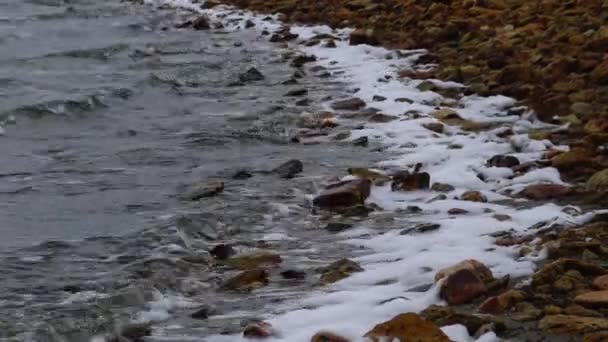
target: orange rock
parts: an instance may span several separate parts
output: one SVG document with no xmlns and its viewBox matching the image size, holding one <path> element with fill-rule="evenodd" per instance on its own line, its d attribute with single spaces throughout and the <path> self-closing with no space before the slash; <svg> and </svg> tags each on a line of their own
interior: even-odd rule
<svg viewBox="0 0 608 342">
<path fill-rule="evenodd" d="M 316 334 L 312 337 L 311 342 L 350 342 L 350 340 L 346 338 L 331 332 L 323 331 L 322 331 Z"/>
<path fill-rule="evenodd" d="M 472 271 L 468 269 L 462 269 L 449 275 L 442 284 L 440 292 L 440 297 L 446 301 L 450 305 L 458 305 L 468 303 L 472 301 L 488 291 L 483 281 Z"/>
<path fill-rule="evenodd" d="M 401 342 L 450 342 L 450 339 L 434 324 L 413 313 L 407 313 L 398 315 L 386 322 L 377 325 L 364 336 L 375 342 L 396 339 Z"/>
<path fill-rule="evenodd" d="M 593 286 L 599 290 L 608 290 L 608 275 L 604 275 L 598 277 L 593 280 Z"/>
<path fill-rule="evenodd" d="M 489 268 L 482 263 L 474 259 L 467 259 L 451 266 L 442 269 L 437 272 L 435 276 L 435 281 L 437 281 L 448 276 L 453 273 L 462 269 L 467 269 L 473 271 L 483 282 L 488 282 L 494 279 L 492 272 Z"/>
<path fill-rule="evenodd" d="M 608 307 L 608 291 L 592 291 L 585 293 L 581 294 L 575 297 L 575 302 L 586 307 Z"/>
</svg>

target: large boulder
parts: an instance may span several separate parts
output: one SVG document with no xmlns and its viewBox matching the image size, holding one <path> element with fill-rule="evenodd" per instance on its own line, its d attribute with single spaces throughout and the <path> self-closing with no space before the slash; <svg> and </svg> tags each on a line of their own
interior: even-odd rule
<svg viewBox="0 0 608 342">
<path fill-rule="evenodd" d="M 325 209 L 340 208 L 353 206 L 363 204 L 370 194 L 371 188 L 371 181 L 368 179 L 357 179 L 340 182 L 330 185 L 316 197 L 314 198 L 313 203 L 314 205 Z"/>
<path fill-rule="evenodd" d="M 413 313 L 406 313 L 395 316 L 390 320 L 377 325 L 364 336 L 375 342 L 395 340 L 402 342 L 450 342 L 450 339 L 434 324 L 424 319 L 420 315 Z"/>
</svg>

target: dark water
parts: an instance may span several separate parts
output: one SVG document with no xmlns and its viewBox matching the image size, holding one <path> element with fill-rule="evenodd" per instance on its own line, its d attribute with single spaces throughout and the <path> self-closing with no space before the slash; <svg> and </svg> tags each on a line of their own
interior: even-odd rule
<svg viewBox="0 0 608 342">
<path fill-rule="evenodd" d="M 254 30 L 227 33 L 222 30 L 200 31 L 173 28 L 189 14 L 170 9 L 159 9 L 113 0 L 3 0 L 0 4 L 0 121 L 6 133 L 0 137 L 0 341 L 88 341 L 91 336 L 143 318 L 140 312 L 164 313 L 153 327 L 155 336 L 204 336 L 211 333 L 238 331 L 241 319 L 269 311 L 275 305 L 310 288 L 305 281 L 300 285 L 276 283 L 255 297 L 217 292 L 217 285 L 225 278 L 224 269 L 208 267 L 206 249 L 220 242 L 232 242 L 239 251 L 246 251 L 262 244 L 285 256 L 285 268 L 318 265 L 345 254 L 344 248 L 332 244 L 333 236 L 321 229 L 317 217 L 311 215 L 308 194 L 314 193 L 319 177 L 342 174 L 346 168 L 371 163 L 377 156 L 367 149 L 335 143 L 305 146 L 288 142 L 302 111 L 316 111 L 314 104 L 324 96 L 340 94 L 343 86 L 310 73 L 295 86 L 281 85 L 294 71 L 284 59 L 285 52 Z M 231 180 L 231 176 L 240 169 L 267 170 L 293 157 L 304 161 L 304 173 L 296 179 L 283 180 L 273 175 L 256 174 L 248 180 Z M 177 197 L 186 185 L 213 178 L 223 180 L 227 187 L 222 195 L 197 202 L 180 202 Z M 255 65 L 267 78 L 261 81 L 234 87 L 238 74 Z M 221 318 L 202 322 L 188 318 L 199 305 L 212 305 Z M 308 87 L 311 107 L 295 106 L 296 99 L 283 97 L 287 90 Z M 185 297 L 189 305 L 172 305 L 164 312 L 148 303 Z M 187 217 L 191 225 L 176 225 L 180 217 Z"/>
</svg>

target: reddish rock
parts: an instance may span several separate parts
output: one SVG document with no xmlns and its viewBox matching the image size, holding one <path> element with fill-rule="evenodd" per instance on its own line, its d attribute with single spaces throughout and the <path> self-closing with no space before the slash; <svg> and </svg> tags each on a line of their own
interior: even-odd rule
<svg viewBox="0 0 608 342">
<path fill-rule="evenodd" d="M 248 338 L 259 339 L 271 337 L 273 334 L 273 329 L 271 324 L 266 322 L 259 322 L 253 323 L 248 325 L 243 332 L 243 337 Z"/>
<path fill-rule="evenodd" d="M 601 290 L 608 290 L 608 275 L 605 275 L 597 277 L 593 280 L 593 285 L 596 289 Z"/>
<path fill-rule="evenodd" d="M 489 268 L 482 263 L 474 259 L 469 259 L 460 262 L 451 266 L 444 268 L 438 271 L 435 276 L 435 282 L 450 275 L 462 269 L 472 270 L 479 278 L 485 282 L 488 282 L 494 279 L 492 272 Z"/>
<path fill-rule="evenodd" d="M 316 334 L 312 337 L 311 342 L 350 342 L 350 340 L 346 338 L 328 331 L 321 331 Z"/>
<path fill-rule="evenodd" d="M 405 191 L 424 190 L 429 189 L 430 185 L 430 174 L 423 172 L 417 172 L 411 173 L 408 171 L 403 171 L 393 175 L 393 181 L 391 186 L 392 191 Z"/>
<path fill-rule="evenodd" d="M 364 203 L 370 193 L 371 187 L 371 181 L 368 179 L 356 179 L 354 180 L 344 181 L 328 186 L 326 190 L 322 191 L 313 201 L 314 205 L 323 208 L 335 208 L 352 206 Z"/>
<path fill-rule="evenodd" d="M 560 198 L 569 195 L 573 190 L 569 187 L 564 185 L 556 184 L 535 184 L 527 187 L 520 193 L 528 199 L 537 200 L 544 200 L 549 199 Z"/>
<path fill-rule="evenodd" d="M 450 342 L 450 340 L 436 325 L 424 319 L 417 314 L 411 313 L 407 313 L 398 315 L 386 322 L 377 325 L 364 336 L 375 342 L 393 340 L 397 340 L 401 342 Z"/>
<path fill-rule="evenodd" d="M 440 293 L 440 297 L 446 301 L 450 305 L 458 305 L 468 303 L 474 300 L 488 291 L 483 281 L 479 278 L 475 272 L 468 269 L 462 269 L 447 276 L 441 287 Z"/>
<path fill-rule="evenodd" d="M 374 46 L 380 44 L 377 37 L 372 29 L 357 29 L 350 34 L 350 45 L 355 45 L 366 44 Z"/>
</svg>

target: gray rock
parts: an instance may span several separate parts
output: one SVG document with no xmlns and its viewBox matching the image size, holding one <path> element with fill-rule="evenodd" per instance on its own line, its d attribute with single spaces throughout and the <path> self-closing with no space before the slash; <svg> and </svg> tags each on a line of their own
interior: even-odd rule
<svg viewBox="0 0 608 342">
<path fill-rule="evenodd" d="M 365 107 L 367 105 L 366 104 L 362 99 L 358 98 L 353 98 L 349 99 L 335 102 L 331 104 L 331 108 L 335 110 L 358 110 Z"/>
<path fill-rule="evenodd" d="M 292 159 L 276 168 L 271 171 L 276 174 L 281 178 L 285 179 L 289 179 L 294 177 L 303 171 L 303 164 L 300 160 Z"/>
</svg>

